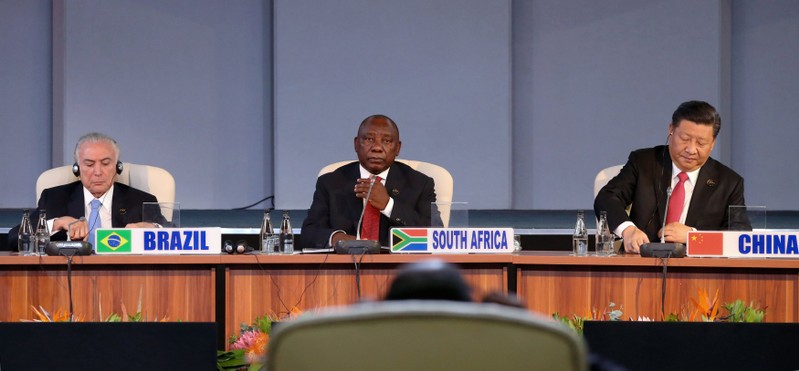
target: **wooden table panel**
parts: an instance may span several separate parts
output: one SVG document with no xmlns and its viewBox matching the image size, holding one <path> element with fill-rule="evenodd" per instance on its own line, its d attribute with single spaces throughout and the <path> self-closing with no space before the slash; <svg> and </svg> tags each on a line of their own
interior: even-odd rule
<svg viewBox="0 0 799 371">
<path fill-rule="evenodd" d="M 347 305 L 361 301 L 379 300 L 384 297 L 393 278 L 402 264 L 430 257 L 428 256 L 390 255 L 378 255 L 358 257 L 361 293 L 359 300 L 355 274 L 355 266 L 350 255 L 289 256 L 250 256 L 242 255 L 223 258 L 227 268 L 226 276 L 228 300 L 226 304 L 226 337 L 237 333 L 241 323 L 248 323 L 256 317 L 269 313 L 284 316 L 295 306 L 303 312 L 331 306 Z M 507 269 L 505 265 L 511 260 L 508 254 L 502 259 L 492 259 L 500 263 L 483 263 L 481 257 L 472 255 L 442 258 L 460 266 L 465 279 L 474 290 L 474 295 L 476 299 L 491 291 L 507 292 Z"/>
<path fill-rule="evenodd" d="M 72 279 L 74 313 L 85 321 L 102 321 L 112 312 L 122 315 L 124 304 L 128 313 L 135 314 L 141 296 L 142 313 L 149 320 L 166 317 L 172 321 L 213 321 L 213 275 L 210 269 L 206 271 L 188 270 L 183 268 L 151 270 L 139 266 L 144 269 L 123 268 L 86 270 L 78 268 L 73 270 Z M 35 318 L 31 306 L 42 307 L 51 313 L 59 309 L 69 310 L 69 295 L 67 275 L 66 271 L 49 268 L 45 270 L 23 271 L 0 271 L 0 287 L 12 289 L 3 291 L 5 305 L 0 308 L 0 319 L 7 321 Z"/>
<path fill-rule="evenodd" d="M 102 321 L 112 312 L 123 315 L 123 305 L 129 314 L 136 314 L 140 296 L 142 314 L 148 320 L 161 319 L 166 316 L 170 321 L 215 321 L 215 265 L 207 263 L 218 262 L 218 257 L 209 261 L 204 258 L 200 260 L 182 257 L 183 264 L 170 263 L 175 257 L 156 259 L 152 257 L 131 256 L 123 257 L 90 256 L 75 258 L 72 265 L 72 283 L 74 314 L 85 321 Z M 5 304 L 0 307 L 0 321 L 16 321 L 36 318 L 31 306 L 41 307 L 52 313 L 60 309 L 69 311 L 69 293 L 66 257 L 40 257 L 0 256 L 0 298 Z"/>
<path fill-rule="evenodd" d="M 76 312 L 86 320 L 100 319 L 100 305 L 104 316 L 112 311 L 120 313 L 123 301 L 130 312 L 134 312 L 141 292 L 143 311 L 149 318 L 168 316 L 170 320 L 197 321 L 222 321 L 224 337 L 238 333 L 239 326 L 265 314 L 285 315 L 294 305 L 305 312 L 328 306 L 352 304 L 359 301 L 353 259 L 360 263 L 361 300 L 378 300 L 384 296 L 392 279 L 403 264 L 433 257 L 426 255 L 375 255 L 359 256 L 318 254 L 312 255 L 100 256 L 76 257 L 73 264 L 73 296 Z M 459 265 L 477 300 L 490 291 L 507 292 L 510 268 L 515 268 L 516 290 L 531 310 L 548 315 L 557 312 L 562 315 L 583 314 L 593 309 L 603 310 L 612 302 L 621 307 L 625 318 L 643 316 L 659 318 L 663 260 L 636 256 L 606 257 L 570 257 L 567 252 L 539 252 L 498 255 L 455 255 L 434 257 Z M 665 306 L 666 312 L 678 312 L 703 288 L 712 296 L 718 288 L 722 303 L 740 299 L 768 308 L 766 320 L 773 322 L 799 322 L 799 260 L 749 259 L 685 259 L 669 259 Z M 0 252 L 0 322 L 34 318 L 31 305 L 40 305 L 48 310 L 69 309 L 65 257 L 23 257 Z M 218 305 L 225 309 L 224 318 L 216 319 Z"/>
<path fill-rule="evenodd" d="M 612 302 L 622 309 L 624 319 L 644 316 L 655 319 L 660 319 L 661 308 L 663 260 L 630 256 L 606 258 L 600 257 L 579 258 L 551 252 L 547 254 L 524 253 L 513 258 L 517 268 L 518 294 L 532 310 L 548 315 L 555 313 L 570 316 L 574 314 L 583 315 L 593 310 L 604 311 Z M 718 289 L 720 303 L 728 303 L 740 299 L 766 309 L 766 322 L 799 322 L 797 312 L 797 280 L 799 276 L 799 261 L 753 259 L 687 259 L 669 259 L 668 264 L 664 308 L 666 313 L 690 312 L 693 308 L 689 299 L 698 299 L 698 289 L 704 289 L 712 297 Z"/>
</svg>

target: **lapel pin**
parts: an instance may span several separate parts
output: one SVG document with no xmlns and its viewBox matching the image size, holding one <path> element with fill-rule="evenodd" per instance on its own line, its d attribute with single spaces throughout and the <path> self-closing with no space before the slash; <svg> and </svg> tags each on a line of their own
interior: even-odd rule
<svg viewBox="0 0 799 371">
<path fill-rule="evenodd" d="M 393 196 L 395 196 L 399 195 L 399 190 L 395 188 L 393 190 L 392 188 L 392 192 L 391 190 Z"/>
<path fill-rule="evenodd" d="M 716 184 L 715 180 L 711 179 L 709 179 L 706 181 L 706 185 L 710 187 L 712 187 L 716 185 Z"/>
<path fill-rule="evenodd" d="M 127 210 L 124 208 L 120 208 L 119 211 L 120 215 L 125 215 Z"/>
</svg>

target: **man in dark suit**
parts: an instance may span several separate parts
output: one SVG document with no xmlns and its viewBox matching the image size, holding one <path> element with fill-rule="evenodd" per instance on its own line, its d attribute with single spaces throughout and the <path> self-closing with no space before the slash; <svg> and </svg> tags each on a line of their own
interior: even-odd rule
<svg viewBox="0 0 799 371">
<path fill-rule="evenodd" d="M 359 161 L 348 164 L 318 178 L 311 207 L 303 224 L 301 239 L 303 247 L 320 248 L 334 246 L 340 240 L 356 240 L 358 220 L 364 207 L 376 209 L 379 213 L 379 235 L 372 237 L 368 236 L 368 222 L 364 222 L 362 239 L 379 239 L 382 246 L 387 246 L 389 229 L 393 227 L 414 226 L 422 227 L 431 225 L 431 203 L 436 200 L 433 179 L 399 162 L 394 162 L 400 151 L 401 143 L 397 126 L 389 117 L 382 115 L 373 115 L 362 121 L 354 141 L 354 148 Z M 369 188 L 373 176 L 380 176 L 374 181 L 370 195 Z M 369 193 L 368 204 L 364 201 Z"/>
<path fill-rule="evenodd" d="M 75 163 L 72 169 L 81 180 L 72 183 L 43 190 L 40 197 L 37 210 L 32 213 L 31 221 L 35 227 L 38 217 L 38 210 L 45 210 L 47 219 L 51 232 L 51 240 L 66 240 L 68 232 L 71 240 L 87 240 L 91 229 L 102 228 L 117 228 L 156 227 L 153 223 L 142 222 L 142 202 L 157 202 L 156 196 L 114 181 L 122 169 L 122 164 L 119 160 L 119 148 L 115 140 L 103 134 L 91 133 L 85 135 L 78 140 L 75 150 Z M 9 233 L 9 244 L 16 250 L 18 233 L 16 226 Z M 99 200 L 94 225 L 89 225 L 93 200 Z"/>
<path fill-rule="evenodd" d="M 721 120 L 714 107 L 703 101 L 689 101 L 682 104 L 676 109 L 668 126 L 667 145 L 633 151 L 619 175 L 610 180 L 597 194 L 594 204 L 595 213 L 607 212 L 609 225 L 615 234 L 623 238 L 626 252 L 639 252 L 640 244 L 660 240 L 661 235 L 669 242 L 685 243 L 688 230 L 701 230 L 751 229 L 743 208 L 730 217 L 729 205 L 745 205 L 743 178 L 726 166 L 709 157 L 720 129 Z M 673 190 L 669 204 L 668 216 L 665 215 L 668 190 Z M 631 205 L 629 216 L 625 209 Z M 664 218 L 668 221 L 662 229 Z"/>
</svg>

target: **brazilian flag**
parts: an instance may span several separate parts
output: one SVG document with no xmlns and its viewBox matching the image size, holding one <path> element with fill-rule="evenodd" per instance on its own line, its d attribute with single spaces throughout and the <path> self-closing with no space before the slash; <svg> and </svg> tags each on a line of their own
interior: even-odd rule
<svg viewBox="0 0 799 371">
<path fill-rule="evenodd" d="M 96 238 L 97 244 L 95 247 L 95 251 L 99 253 L 131 253 L 131 230 L 127 229 L 112 229 L 110 230 L 98 230 Z"/>
</svg>

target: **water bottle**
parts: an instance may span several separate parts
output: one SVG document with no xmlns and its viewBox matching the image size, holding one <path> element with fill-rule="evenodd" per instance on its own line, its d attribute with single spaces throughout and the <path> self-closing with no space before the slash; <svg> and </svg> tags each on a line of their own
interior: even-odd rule
<svg viewBox="0 0 799 371">
<path fill-rule="evenodd" d="M 262 221 L 260 234 L 261 246 L 261 250 L 262 254 L 271 254 L 275 253 L 275 248 L 278 243 L 278 236 L 274 232 L 273 226 L 271 222 L 270 209 L 265 209 L 263 219 Z"/>
<path fill-rule="evenodd" d="M 573 256 L 587 256 L 588 237 L 584 217 L 584 210 L 579 210 L 577 214 L 577 218 L 573 235 Z"/>
<path fill-rule="evenodd" d="M 600 211 L 600 216 L 598 221 L 595 238 L 595 248 L 597 255 L 604 256 L 609 256 L 613 255 L 613 246 L 614 240 L 609 228 L 606 211 Z"/>
<path fill-rule="evenodd" d="M 294 250 L 294 237 L 288 211 L 284 211 L 280 229 L 279 244 L 279 248 L 281 253 L 286 254 L 293 254 Z"/>
<path fill-rule="evenodd" d="M 41 255 L 45 255 L 46 251 L 46 248 L 50 241 L 50 232 L 47 224 L 46 215 L 46 211 L 42 208 L 39 212 L 39 217 L 35 233 L 35 254 Z"/>
<path fill-rule="evenodd" d="M 22 220 L 20 224 L 18 236 L 18 250 L 20 255 L 28 256 L 35 255 L 34 246 L 34 238 L 32 226 L 30 220 L 29 214 L 29 210 L 25 209 L 23 215 Z"/>
</svg>

